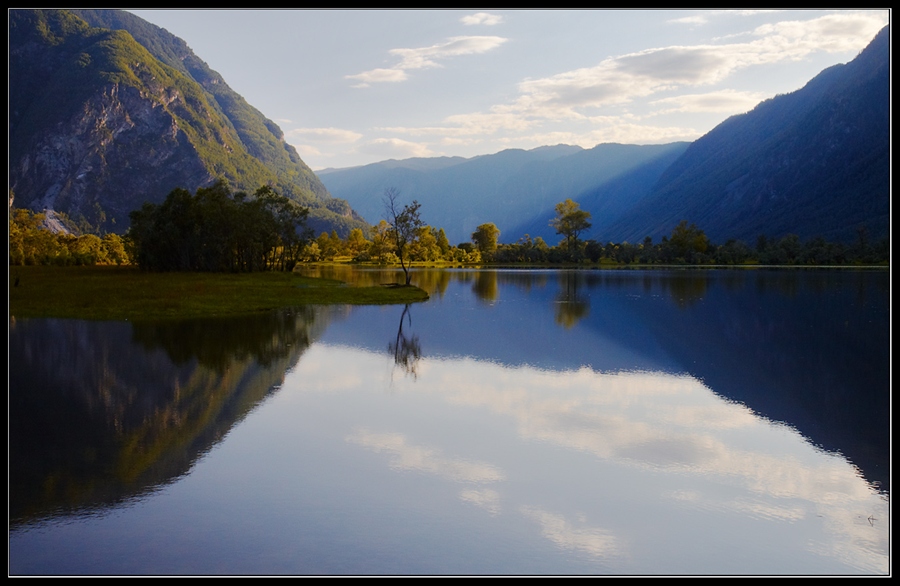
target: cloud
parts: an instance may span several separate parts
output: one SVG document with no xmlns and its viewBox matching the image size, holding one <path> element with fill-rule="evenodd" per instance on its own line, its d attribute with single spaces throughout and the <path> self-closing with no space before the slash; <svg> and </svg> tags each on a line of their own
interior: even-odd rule
<svg viewBox="0 0 900 586">
<path fill-rule="evenodd" d="M 346 75 L 346 79 L 355 79 L 363 82 L 353 87 L 367 87 L 373 83 L 394 82 L 405 81 L 407 77 L 406 70 L 441 67 L 440 61 L 452 57 L 484 53 L 502 45 L 507 39 L 495 36 L 460 36 L 450 38 L 443 43 L 421 48 L 399 48 L 390 50 L 389 53 L 400 58 L 400 63 L 390 68 L 375 69 L 353 75 Z"/>
<path fill-rule="evenodd" d="M 434 156 L 434 152 L 425 144 L 407 141 L 396 138 L 379 138 L 367 142 L 358 149 L 360 152 L 385 158 L 429 157 Z"/>
<path fill-rule="evenodd" d="M 807 21 L 786 21 L 760 26 L 753 31 L 751 40 L 742 42 L 661 47 L 608 58 L 591 67 L 581 68 L 538 79 L 526 79 L 518 84 L 519 96 L 510 103 L 492 106 L 488 111 L 457 115 L 446 118 L 445 122 L 460 134 L 490 133 L 531 129 L 545 121 L 588 121 L 602 109 L 624 106 L 638 99 L 661 93 L 720 83 L 741 69 L 791 60 L 800 60 L 815 52 L 839 52 L 858 50 L 866 44 L 885 23 L 879 15 L 857 13 L 838 13 Z M 685 98 L 679 107 L 697 112 L 705 100 L 706 106 L 725 109 L 726 101 L 746 109 L 750 94 L 724 93 L 710 95 L 704 100 L 695 93 L 693 99 Z"/>
<path fill-rule="evenodd" d="M 675 113 L 698 112 L 715 112 L 733 114 L 746 112 L 752 109 L 768 96 L 759 92 L 741 92 L 729 89 L 725 89 L 708 93 L 690 94 L 685 94 L 653 101 L 650 105 L 662 106 L 666 107 L 651 114 L 656 115 Z"/>
<path fill-rule="evenodd" d="M 576 145 L 588 148 L 604 143 L 657 144 L 678 141 L 691 141 L 700 137 L 703 133 L 692 128 L 672 126 L 658 126 L 629 122 L 621 117 L 592 117 L 590 121 L 590 130 L 578 132 L 574 131 L 560 131 L 537 133 L 526 136 L 526 140 L 535 146 L 554 144 L 565 144 Z"/>
<path fill-rule="evenodd" d="M 669 20 L 668 22 L 674 24 L 703 25 L 708 24 L 713 18 L 727 16 L 753 16 L 759 14 L 764 14 L 768 13 L 779 12 L 779 10 L 770 10 L 763 9 L 759 10 L 715 10 Z"/>
<path fill-rule="evenodd" d="M 416 69 L 428 67 L 436 67 L 440 65 L 434 60 L 463 55 L 480 54 L 491 50 L 503 44 L 507 39 L 495 36 L 463 36 L 450 38 L 446 42 L 428 47 L 412 49 L 403 48 L 393 49 L 388 53 L 402 57 L 402 61 L 397 67 L 403 69 Z"/>
<path fill-rule="evenodd" d="M 404 81 L 408 78 L 405 71 L 401 69 L 391 69 L 379 68 L 353 75 L 348 75 L 344 77 L 347 79 L 355 79 L 362 82 L 353 86 L 357 88 L 364 88 L 368 87 L 373 83 L 394 83 Z"/>
<path fill-rule="evenodd" d="M 362 134 L 349 130 L 330 127 L 328 128 L 299 128 L 290 130 L 285 133 L 287 137 L 294 139 L 324 143 L 335 144 L 345 144 L 355 142 L 362 138 Z"/>
<path fill-rule="evenodd" d="M 502 16 L 483 12 L 465 16 L 460 19 L 460 22 L 466 25 L 481 25 L 492 26 L 500 23 L 504 20 Z"/>
<path fill-rule="evenodd" d="M 310 145 L 298 144 L 292 144 L 295 148 L 299 155 L 305 159 L 307 158 L 319 156 L 323 154 L 319 149 Z"/>
<path fill-rule="evenodd" d="M 708 23 L 708 18 L 704 15 L 694 15 L 690 16 L 684 17 L 670 20 L 669 22 L 679 24 L 702 25 Z"/>
</svg>

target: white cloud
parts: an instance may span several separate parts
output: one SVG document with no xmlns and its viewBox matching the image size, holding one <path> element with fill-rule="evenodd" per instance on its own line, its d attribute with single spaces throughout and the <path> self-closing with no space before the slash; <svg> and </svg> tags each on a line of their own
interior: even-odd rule
<svg viewBox="0 0 900 586">
<path fill-rule="evenodd" d="M 466 25 L 483 25 L 492 26 L 500 23 L 504 20 L 502 16 L 483 12 L 465 16 L 460 19 L 460 22 Z"/>
<path fill-rule="evenodd" d="M 360 152 L 385 158 L 429 157 L 434 156 L 434 152 L 425 144 L 407 141 L 396 138 L 380 138 L 369 141 L 359 148 Z"/>
<path fill-rule="evenodd" d="M 402 61 L 397 67 L 403 69 L 416 69 L 428 67 L 436 67 L 440 65 L 434 60 L 463 55 L 480 54 L 491 50 L 503 44 L 507 39 L 495 36 L 463 36 L 450 38 L 446 42 L 428 47 L 412 49 L 404 48 L 393 49 L 388 53 L 402 57 Z"/>
<path fill-rule="evenodd" d="M 668 21 L 677 24 L 702 25 L 708 23 L 708 18 L 704 15 L 693 15 L 691 16 L 683 17 L 675 19 Z"/>
<path fill-rule="evenodd" d="M 357 74 L 344 76 L 348 79 L 356 79 L 363 82 L 353 87 L 368 87 L 371 83 L 394 82 L 405 81 L 407 77 L 406 70 L 440 67 L 439 61 L 456 56 L 480 54 L 491 50 L 505 43 L 507 39 L 495 36 L 461 36 L 451 38 L 443 43 L 421 48 L 399 48 L 390 50 L 389 53 L 400 58 L 400 62 L 395 67 L 375 69 Z"/>
<path fill-rule="evenodd" d="M 343 144 L 357 142 L 363 135 L 354 131 L 336 128 L 298 128 L 285 132 L 286 136 L 293 139 L 334 144 Z"/>
<path fill-rule="evenodd" d="M 691 128 L 655 126 L 651 125 L 630 123 L 624 117 L 594 117 L 590 119 L 591 127 L 585 131 L 557 131 L 531 134 L 524 138 L 535 146 L 554 144 L 568 144 L 590 148 L 602 143 L 657 144 L 678 141 L 691 141 L 700 137 L 703 133 Z"/>
<path fill-rule="evenodd" d="M 663 106 L 663 109 L 655 111 L 651 115 L 657 115 L 681 112 L 713 112 L 731 114 L 743 113 L 752 109 L 768 96 L 758 92 L 741 92 L 729 89 L 697 94 L 685 94 L 653 101 L 650 105 Z"/>
<path fill-rule="evenodd" d="M 788 60 L 799 60 L 814 52 L 837 52 L 862 49 L 885 23 L 877 14 L 841 13 L 806 21 L 787 21 L 758 27 L 754 32 L 755 39 L 748 42 L 655 48 L 605 59 L 593 67 L 581 68 L 538 79 L 527 79 L 518 84 L 519 97 L 511 103 L 492 107 L 489 111 L 451 116 L 444 121 L 464 133 L 491 133 L 501 130 L 520 131 L 534 127 L 538 121 L 589 120 L 598 109 L 619 106 L 666 91 L 719 83 L 741 69 Z M 739 100 L 746 106 L 751 95 L 721 93 L 706 100 L 707 107 L 716 102 L 722 109 L 728 97 L 734 107 Z M 698 108 L 703 101 L 696 94 L 694 100 L 685 99 L 682 108 Z M 754 95 L 751 100 L 759 101 L 762 96 Z"/>
<path fill-rule="evenodd" d="M 369 87 L 373 83 L 392 83 L 404 81 L 408 78 L 404 70 L 393 68 L 379 68 L 353 75 L 348 75 L 344 77 L 347 79 L 355 79 L 361 82 L 352 87 L 361 88 Z"/>
<path fill-rule="evenodd" d="M 295 148 L 300 156 L 305 159 L 322 155 L 323 153 L 318 149 L 310 145 L 300 144 L 292 144 Z"/>
</svg>

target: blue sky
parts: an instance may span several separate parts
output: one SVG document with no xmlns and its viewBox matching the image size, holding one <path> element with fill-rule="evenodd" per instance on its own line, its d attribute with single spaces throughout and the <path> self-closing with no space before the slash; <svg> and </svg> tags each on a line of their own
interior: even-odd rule
<svg viewBox="0 0 900 586">
<path fill-rule="evenodd" d="M 654 144 L 696 139 L 733 114 L 746 112 L 765 99 L 798 89 L 827 66 L 851 61 L 890 19 L 889 10 L 788 10 L 784 11 L 612 10 L 134 10 L 130 11 L 180 37 L 239 94 L 282 128 L 287 139 L 313 169 L 350 167 L 390 159 L 443 156 L 469 157 L 511 149 L 564 143 L 590 148 L 600 143 Z"/>
</svg>

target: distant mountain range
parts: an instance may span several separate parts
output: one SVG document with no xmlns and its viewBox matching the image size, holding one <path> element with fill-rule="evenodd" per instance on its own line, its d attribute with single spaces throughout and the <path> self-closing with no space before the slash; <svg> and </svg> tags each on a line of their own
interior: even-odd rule
<svg viewBox="0 0 900 586">
<path fill-rule="evenodd" d="M 478 225 L 489 222 L 496 224 L 501 231 L 500 241 L 514 241 L 527 234 L 555 243 L 554 231 L 548 226 L 556 203 L 567 198 L 575 199 L 594 214 L 594 232 L 605 230 L 611 221 L 635 205 L 647 194 L 662 172 L 684 152 L 689 143 L 650 146 L 603 144 L 588 150 L 566 145 L 543 147 L 531 150 L 509 149 L 496 154 L 470 158 L 411 159 L 402 161 L 387 161 L 350 169 L 319 172 L 321 179 L 332 193 L 340 193 L 369 223 L 377 223 L 383 214 L 382 195 L 386 187 L 397 187 L 405 200 L 417 199 L 422 205 L 422 217 L 425 222 L 443 228 L 452 243 L 467 242 Z"/>
<path fill-rule="evenodd" d="M 819 236 L 838 241 L 855 240 L 861 226 L 872 239 L 888 236 L 890 199 L 890 98 L 889 27 L 885 27 L 851 63 L 829 67 L 798 91 L 764 101 L 750 112 L 729 118 L 696 142 L 651 146 L 601 144 L 589 150 L 563 145 L 528 150 L 509 150 L 481 157 L 392 160 L 359 167 L 319 171 L 319 176 L 331 193 L 348 201 L 371 224 L 383 217 L 382 196 L 385 187 L 396 187 L 407 200 L 418 199 L 425 222 L 444 229 L 452 243 L 468 241 L 479 223 L 494 222 L 500 230 L 502 242 L 514 242 L 526 234 L 541 237 L 554 245 L 560 238 L 548 224 L 556 203 L 570 197 L 592 214 L 592 229 L 581 237 L 607 242 L 640 242 L 649 235 L 657 242 L 683 219 L 696 224 L 717 244 L 733 238 L 752 243 L 761 234 L 775 238 L 791 233 L 805 239 Z"/>
<path fill-rule="evenodd" d="M 474 158 L 448 157 L 386 161 L 361 167 L 313 172 L 284 139 L 281 129 L 235 92 L 179 38 L 127 12 L 116 10 L 15 10 L 9 10 L 9 184 L 15 206 L 62 213 L 98 228 L 121 233 L 128 227 L 128 214 L 147 201 L 159 202 L 177 186 L 193 191 L 223 177 L 237 190 L 252 191 L 264 184 L 310 208 L 310 226 L 317 232 L 335 230 L 341 235 L 376 223 L 384 216 L 382 198 L 385 188 L 398 188 L 404 200 L 419 200 L 424 222 L 444 229 L 452 243 L 468 242 L 477 226 L 490 221 L 499 227 L 501 242 L 514 242 L 527 234 L 556 245 L 560 238 L 548 224 L 557 203 L 570 197 L 592 214 L 592 229 L 581 237 L 606 242 L 639 242 L 649 235 L 657 241 L 683 219 L 697 224 L 717 244 L 733 238 L 752 243 L 761 233 L 775 239 L 791 232 L 804 239 L 818 236 L 841 241 L 855 240 L 863 227 L 872 240 L 888 236 L 890 203 L 890 92 L 889 27 L 885 27 L 852 62 L 828 68 L 797 91 L 764 101 L 749 113 L 731 117 L 695 142 L 649 145 L 602 144 L 590 149 L 565 145 L 506 151 Z"/>
<path fill-rule="evenodd" d="M 194 54 L 184 41 L 128 12 L 114 10 L 16 10 L 9 10 L 9 183 L 15 206 L 61 213 L 109 231 L 122 232 L 128 227 L 128 213 L 148 201 L 159 203 L 174 188 L 181 187 L 193 191 L 223 177 L 234 189 L 251 192 L 264 184 L 311 208 L 310 225 L 319 230 L 335 229 L 346 235 L 352 227 L 367 227 L 345 201 L 333 198 L 292 146 L 285 142 L 281 130 L 229 87 L 222 78 Z"/>
</svg>

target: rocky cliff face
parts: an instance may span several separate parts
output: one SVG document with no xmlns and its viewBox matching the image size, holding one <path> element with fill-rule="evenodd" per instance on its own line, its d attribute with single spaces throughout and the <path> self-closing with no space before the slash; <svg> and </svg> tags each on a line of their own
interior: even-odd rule
<svg viewBox="0 0 900 586">
<path fill-rule="evenodd" d="M 214 178 L 168 108 L 183 98 L 175 92 L 163 92 L 155 99 L 132 87 L 109 84 L 83 104 L 76 114 L 34 137 L 34 143 L 19 160 L 11 161 L 11 187 L 15 193 L 35 194 L 35 199 L 25 202 L 30 208 L 64 211 L 72 216 L 81 215 L 95 222 L 101 213 L 109 223 L 127 221 L 129 212 L 140 207 L 145 200 L 161 199 L 168 192 L 164 186 L 194 185 L 198 186 L 210 184 Z M 103 186 L 115 186 L 116 194 L 112 197 L 103 197 Z"/>
<path fill-rule="evenodd" d="M 250 105 L 190 51 L 184 41 L 128 13 L 119 11 L 16 10 L 10 10 L 9 182 L 15 206 L 45 212 L 50 218 L 58 212 L 98 229 L 122 233 L 129 226 L 129 214 L 147 202 L 159 203 L 176 187 L 194 191 L 222 178 L 234 189 L 251 193 L 265 184 L 310 209 L 309 224 L 315 231 L 335 230 L 344 237 L 353 227 L 369 228 L 345 201 L 334 199 L 286 141 L 278 127 Z"/>
</svg>

